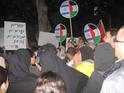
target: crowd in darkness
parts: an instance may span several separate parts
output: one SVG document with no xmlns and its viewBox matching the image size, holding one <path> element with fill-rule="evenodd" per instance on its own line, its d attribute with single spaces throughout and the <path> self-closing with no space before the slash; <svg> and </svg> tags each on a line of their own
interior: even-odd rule
<svg viewBox="0 0 124 93">
<path fill-rule="evenodd" d="M 67 50 L 63 47 L 62 46 L 57 48 L 53 45 L 49 43 L 42 46 L 34 47 L 34 46 L 25 49 L 23 48 L 13 51 L 7 51 L 1 47 L 0 52 L 0 93 L 116 93 L 123 93 L 124 91 L 123 85 L 124 81 L 124 47 L 124 26 L 120 27 L 122 28 L 116 29 L 118 28 L 113 28 L 109 31 L 105 33 L 104 42 L 101 42 L 96 45 L 90 42 L 85 43 L 85 42 L 84 38 L 80 37 L 79 38 L 77 43 L 76 43 L 74 38 L 70 38 L 68 41 L 67 46 Z"/>
<path fill-rule="evenodd" d="M 10 0 L 12 1 L 6 0 L 0 0 L 0 27 L 4 27 L 4 21 L 26 22 L 26 26 L 27 36 L 29 43 L 30 47 L 26 48 L 22 48 L 15 50 L 7 50 L 3 47 L 0 48 L 0 93 L 124 93 L 124 33 L 124 26 L 117 28 L 119 25 L 123 25 L 123 18 L 124 20 L 123 13 L 123 0 L 119 0 L 116 3 L 115 0 L 75 0 L 79 6 L 79 14 L 72 19 L 73 31 L 74 37 L 79 35 L 77 43 L 75 38 L 70 38 L 67 42 L 66 47 L 62 46 L 56 47 L 50 43 L 40 46 L 37 45 L 36 37 L 38 33 L 38 21 L 41 22 L 38 18 L 38 12 L 36 4 L 36 0 Z M 49 21 L 51 29 L 50 28 L 51 32 L 55 32 L 54 31 L 55 26 L 59 23 L 64 23 L 67 27 L 67 31 L 69 32 L 69 21 L 64 18 L 60 15 L 60 10 L 59 12 L 60 4 L 65 0 L 44 0 L 47 7 L 45 6 L 47 11 L 43 15 L 46 13 L 48 19 L 43 21 Z M 81 36 L 83 32 L 82 32 L 84 25 L 90 22 L 98 25 L 99 19 L 103 19 L 103 23 L 105 23 L 106 33 L 105 31 L 104 41 L 96 44 L 92 42 L 87 42 L 84 37 Z M 69 36 L 68 32 L 67 36 Z M 97 8 L 97 10 L 94 9 Z"/>
</svg>

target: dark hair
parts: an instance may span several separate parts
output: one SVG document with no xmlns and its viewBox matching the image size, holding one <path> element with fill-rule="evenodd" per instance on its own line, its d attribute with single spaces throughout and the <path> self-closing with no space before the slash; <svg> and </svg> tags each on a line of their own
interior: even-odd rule
<svg viewBox="0 0 124 93">
<path fill-rule="evenodd" d="M 76 49 L 72 47 L 70 47 L 67 49 L 67 53 L 71 54 L 73 57 L 76 53 Z"/>
<path fill-rule="evenodd" d="M 44 45 L 41 47 L 45 50 L 49 50 L 56 54 L 57 54 L 56 47 L 57 46 L 52 45 L 54 44 L 48 43 Z"/>
<path fill-rule="evenodd" d="M 33 50 L 28 48 L 27 49 L 30 55 L 30 57 L 33 57 L 35 54 Z"/>
<path fill-rule="evenodd" d="M 118 29 L 116 28 L 111 28 L 110 31 L 111 36 L 116 36 L 118 31 Z"/>
<path fill-rule="evenodd" d="M 86 38 L 84 37 L 78 37 L 78 41 L 81 40 L 84 42 L 86 42 Z"/>
<path fill-rule="evenodd" d="M 53 72 L 49 71 L 48 72 L 44 72 L 40 78 L 38 78 L 36 85 L 35 92 L 33 93 L 65 93 L 65 85 L 63 79 L 57 74 Z"/>
<path fill-rule="evenodd" d="M 7 69 L 6 69 L 1 66 L 0 67 L 0 87 L 5 81 L 6 83 L 8 72 L 7 74 Z"/>
<path fill-rule="evenodd" d="M 84 46 L 80 48 L 81 56 L 82 58 L 82 62 L 84 60 L 90 59 L 94 60 L 94 52 L 92 48 L 88 46 Z"/>
</svg>

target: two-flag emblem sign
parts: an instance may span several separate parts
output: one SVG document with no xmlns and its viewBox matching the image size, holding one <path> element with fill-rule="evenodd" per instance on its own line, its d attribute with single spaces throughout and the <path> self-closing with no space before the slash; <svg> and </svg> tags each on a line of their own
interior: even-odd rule
<svg viewBox="0 0 124 93">
<path fill-rule="evenodd" d="M 95 24 L 89 23 L 87 24 L 86 24 L 84 28 L 84 33 L 85 37 L 89 43 L 90 42 L 91 42 L 96 44 L 100 42 L 101 36 L 100 32 L 98 28 Z"/>
<path fill-rule="evenodd" d="M 77 4 L 76 3 L 76 2 L 69 0 L 68 1 L 64 1 L 61 5 L 60 8 L 60 12 L 63 17 L 67 18 L 71 18 L 77 15 L 79 9 Z"/>
<path fill-rule="evenodd" d="M 66 27 L 62 24 L 58 24 L 55 28 L 55 35 L 57 39 L 59 42 L 63 42 L 66 38 L 67 32 Z"/>
</svg>

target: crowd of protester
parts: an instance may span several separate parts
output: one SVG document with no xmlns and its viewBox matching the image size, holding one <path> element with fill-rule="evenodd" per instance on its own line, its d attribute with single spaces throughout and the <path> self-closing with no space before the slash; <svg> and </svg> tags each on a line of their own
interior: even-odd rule
<svg viewBox="0 0 124 93">
<path fill-rule="evenodd" d="M 42 46 L 26 48 L 27 49 L 20 49 L 13 51 L 7 51 L 3 48 L 0 48 L 0 93 L 124 93 L 124 85 L 123 87 L 124 81 L 124 27 L 120 27 L 122 28 L 116 29 L 114 28 L 109 31 L 105 33 L 104 42 L 101 42 L 95 45 L 92 43 L 88 43 L 84 38 L 80 37 L 79 36 L 78 42 L 73 38 L 68 39 L 67 48 L 63 46 L 57 47 L 57 48 L 53 45 L 49 43 Z"/>
</svg>

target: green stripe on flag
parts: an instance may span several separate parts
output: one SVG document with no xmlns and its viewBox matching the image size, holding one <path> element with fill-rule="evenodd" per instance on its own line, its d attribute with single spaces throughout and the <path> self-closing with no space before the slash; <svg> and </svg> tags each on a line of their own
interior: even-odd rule
<svg viewBox="0 0 124 93">
<path fill-rule="evenodd" d="M 62 43 L 66 38 L 66 36 L 63 35 L 62 38 Z M 60 40 L 60 36 L 56 36 L 57 39 Z"/>
<path fill-rule="evenodd" d="M 95 42 L 95 44 L 99 42 L 100 40 L 100 36 L 95 36 L 94 44 Z"/>
<path fill-rule="evenodd" d="M 79 11 L 72 11 L 72 13 L 71 17 L 75 16 L 78 12 Z"/>
</svg>

